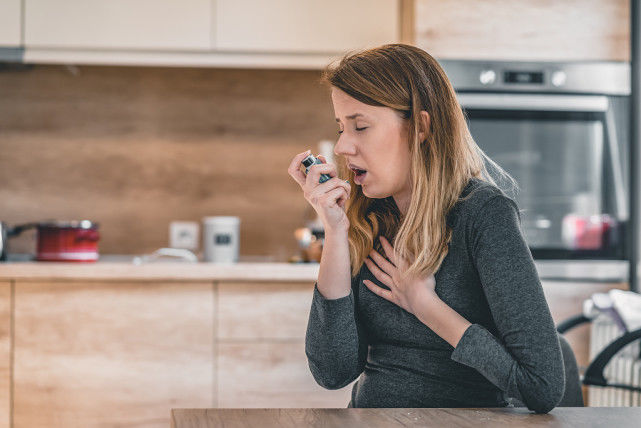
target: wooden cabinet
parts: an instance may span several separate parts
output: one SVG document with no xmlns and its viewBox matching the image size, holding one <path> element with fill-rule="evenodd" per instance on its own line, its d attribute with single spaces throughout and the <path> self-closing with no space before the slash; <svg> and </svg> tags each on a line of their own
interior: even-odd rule
<svg viewBox="0 0 641 428">
<path fill-rule="evenodd" d="M 11 412 L 10 398 L 11 396 L 11 298 L 11 281 L 0 281 L 0 428 L 7 428 L 11 426 L 10 418 Z"/>
<path fill-rule="evenodd" d="M 151 0 L 67 0 L 63 2 L 54 2 L 47 0 L 24 0 L 24 61 L 34 63 L 127 64 L 245 67 L 276 67 L 317 69 L 323 67 L 334 57 L 350 50 L 399 41 L 401 0 L 351 0 L 347 2 L 336 0 L 314 1 L 282 0 L 265 1 L 257 0 L 168 0 L 159 2 Z"/>
<path fill-rule="evenodd" d="M 0 427 L 168 426 L 171 408 L 345 408 L 349 403 L 353 382 L 339 390 L 326 390 L 316 383 L 309 369 L 304 347 L 306 328 L 313 295 L 313 282 L 244 281 L 177 281 L 169 282 L 142 280 L 18 280 L 0 280 Z M 627 289 L 627 284 L 543 281 L 543 288 L 556 323 L 581 311 L 582 302 L 592 294 L 615 288 Z M 587 328 L 567 333 L 580 365 L 587 364 L 589 337 Z"/>
<path fill-rule="evenodd" d="M 21 45 L 21 8 L 22 0 L 2 0 L 0 3 L 0 47 L 17 47 Z"/>
<path fill-rule="evenodd" d="M 45 0 L 25 0 L 25 47 L 110 49 L 191 50 L 211 50 L 211 32 L 212 4 L 210 0 L 166 0 L 162 1 L 148 0 L 67 0 L 60 2 Z"/>
<path fill-rule="evenodd" d="M 14 427 L 168 426 L 171 408 L 213 407 L 214 403 L 214 301 L 213 283 L 85 282 L 37 282 L 17 281 L 15 288 L 15 339 L 13 417 Z"/>
<path fill-rule="evenodd" d="M 491 0 L 478 1 L 460 0 L 415 0 L 415 44 L 438 58 L 496 60 L 547 60 L 551 61 L 598 60 L 630 61 L 630 20 L 629 16 L 630 0 L 607 0 L 557 1 L 552 2 Z"/>
<path fill-rule="evenodd" d="M 353 383 L 339 390 L 326 390 L 317 384 L 310 372 L 304 348 L 305 333 L 313 294 L 313 283 L 233 283 L 220 282 L 218 286 L 218 336 L 217 351 L 218 395 L 217 407 L 280 407 L 284 408 L 311 407 L 348 407 Z"/>
<path fill-rule="evenodd" d="M 216 49 L 223 50 L 265 52 L 333 53 L 398 41 L 400 30 L 400 21 L 398 17 L 399 5 L 398 0 L 326 0 L 320 1 L 274 0 L 268 2 L 252 0 L 217 0 L 214 29 Z"/>
</svg>

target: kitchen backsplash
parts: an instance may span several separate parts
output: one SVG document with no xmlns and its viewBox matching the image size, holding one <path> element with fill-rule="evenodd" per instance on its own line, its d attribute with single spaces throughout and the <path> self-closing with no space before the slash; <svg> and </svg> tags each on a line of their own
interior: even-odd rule
<svg viewBox="0 0 641 428">
<path fill-rule="evenodd" d="M 233 215 L 241 217 L 240 255 L 272 255 L 281 261 L 298 252 L 293 230 L 301 226 L 311 210 L 298 186 L 286 172 L 293 155 L 309 148 L 318 153 L 318 141 L 336 138 L 336 128 L 328 90 L 319 84 L 319 71 L 93 66 L 73 67 L 46 65 L 23 71 L 0 71 L 0 219 L 11 225 L 46 219 L 89 219 L 100 223 L 100 253 L 145 253 L 168 245 L 168 227 L 171 220 L 201 221 L 204 216 Z M 35 237 L 31 231 L 10 241 L 10 251 L 21 253 L 35 251 Z"/>
</svg>

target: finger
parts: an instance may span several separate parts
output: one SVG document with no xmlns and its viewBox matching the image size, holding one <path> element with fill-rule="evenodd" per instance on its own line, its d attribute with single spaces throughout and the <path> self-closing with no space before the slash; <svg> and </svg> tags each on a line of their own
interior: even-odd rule
<svg viewBox="0 0 641 428">
<path fill-rule="evenodd" d="M 322 155 L 318 154 L 320 155 L 315 156 L 322 161 L 324 162 L 322 163 L 327 163 L 327 162 L 326 158 Z"/>
<path fill-rule="evenodd" d="M 313 186 L 319 184 L 320 176 L 322 174 L 328 174 L 331 178 L 338 176 L 335 165 L 331 164 L 315 164 L 310 167 L 306 179 L 306 184 Z"/>
<path fill-rule="evenodd" d="M 338 205 L 338 201 L 344 194 L 344 189 L 341 187 L 337 187 L 327 192 L 319 198 L 320 203 L 324 205 L 329 207 L 333 207 L 334 205 Z"/>
<path fill-rule="evenodd" d="M 398 267 L 399 265 L 399 260 L 396 256 L 393 246 L 387 240 L 384 236 L 380 236 L 380 240 L 383 248 L 387 257 L 394 265 Z"/>
<path fill-rule="evenodd" d="M 294 179 L 299 185 L 303 186 L 305 182 L 305 174 L 300 170 L 302 160 L 312 152 L 309 149 L 308 151 L 297 154 L 292 160 L 288 168 L 288 172 Z"/>
<path fill-rule="evenodd" d="M 340 188 L 346 191 L 349 197 L 351 190 L 349 185 L 343 181 L 335 177 L 321 184 L 318 184 L 310 193 L 310 198 L 320 198 L 326 193 L 336 188 Z"/>
<path fill-rule="evenodd" d="M 372 282 L 368 280 L 363 280 L 363 284 L 371 291 L 375 294 L 393 303 L 395 303 L 394 297 L 391 291 L 386 290 L 378 286 Z"/>
<path fill-rule="evenodd" d="M 337 178 L 337 173 L 334 165 L 330 164 L 321 164 L 319 165 L 313 165 L 310 169 L 308 174 L 306 178 L 306 186 L 313 190 L 317 187 L 321 186 L 325 186 L 324 189 L 328 190 L 336 186 L 337 180 L 333 180 L 333 184 L 329 184 L 331 179 L 324 182 L 325 183 L 320 183 L 320 178 L 321 174 L 326 174 L 333 178 Z"/>
<path fill-rule="evenodd" d="M 387 273 L 391 275 L 396 270 L 396 266 L 391 263 L 376 251 L 377 250 L 372 249 L 369 255 L 370 258 Z"/>
<path fill-rule="evenodd" d="M 393 288 L 394 284 L 392 277 L 385 272 L 382 271 L 373 261 L 366 257 L 365 262 L 370 271 L 378 280 L 387 286 L 391 289 Z"/>
<path fill-rule="evenodd" d="M 349 195 L 348 192 L 343 189 L 344 193 L 344 195 L 340 195 L 342 196 L 337 200 L 337 204 L 338 204 L 340 208 L 344 209 L 347 201 L 349 199 Z"/>
</svg>

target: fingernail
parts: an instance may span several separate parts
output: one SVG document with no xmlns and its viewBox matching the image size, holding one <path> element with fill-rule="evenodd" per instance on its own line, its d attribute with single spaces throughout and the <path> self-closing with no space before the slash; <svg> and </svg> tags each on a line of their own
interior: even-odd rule
<svg viewBox="0 0 641 428">
<path fill-rule="evenodd" d="M 351 182 L 349 180 L 345 180 L 345 182 L 349 184 Z"/>
</svg>

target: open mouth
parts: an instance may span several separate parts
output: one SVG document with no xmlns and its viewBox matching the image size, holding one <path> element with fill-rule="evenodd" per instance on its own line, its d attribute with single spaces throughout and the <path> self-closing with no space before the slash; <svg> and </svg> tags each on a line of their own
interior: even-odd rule
<svg viewBox="0 0 641 428">
<path fill-rule="evenodd" d="M 359 169 L 356 168 L 352 168 L 352 169 L 357 177 L 359 177 L 363 175 L 368 171 Z"/>
</svg>

